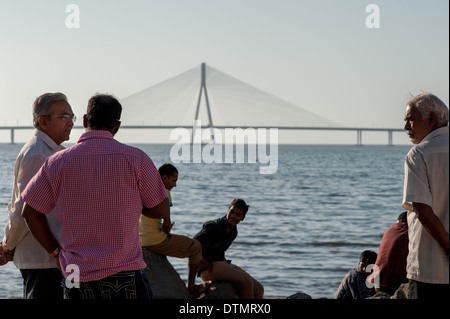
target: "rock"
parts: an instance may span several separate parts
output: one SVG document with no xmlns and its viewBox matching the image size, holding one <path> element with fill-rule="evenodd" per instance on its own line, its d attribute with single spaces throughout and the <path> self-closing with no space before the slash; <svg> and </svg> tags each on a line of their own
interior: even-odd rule
<svg viewBox="0 0 450 319">
<path fill-rule="evenodd" d="M 206 291 L 197 299 L 239 299 L 239 287 L 234 283 L 227 281 L 218 281 L 210 283 L 206 283 Z"/>
<path fill-rule="evenodd" d="M 144 271 L 148 278 L 152 289 L 154 299 L 192 299 L 186 287 L 186 285 L 172 265 L 169 261 L 166 256 L 155 253 L 146 248 L 142 248 L 144 261 L 145 261 L 147 266 Z M 211 283 L 204 283 L 206 286 L 206 291 L 200 295 L 199 299 L 239 299 L 239 287 L 234 283 L 226 281 L 219 281 Z"/>
<path fill-rule="evenodd" d="M 393 295 L 389 293 L 381 291 L 379 291 L 372 296 L 366 299 L 390 299 Z"/>
<path fill-rule="evenodd" d="M 408 283 L 404 283 L 400 285 L 400 286 L 395 292 L 391 299 L 409 299 L 408 296 L 409 285 Z"/>
<path fill-rule="evenodd" d="M 286 299 L 311 299 L 313 298 L 309 295 L 305 293 L 301 292 L 298 292 L 290 296 L 286 297 Z"/>
<path fill-rule="evenodd" d="M 191 299 L 190 295 L 184 282 L 168 260 L 166 256 L 154 253 L 147 248 L 143 248 L 143 258 L 147 265 L 144 271 L 148 278 L 152 289 L 154 299 Z"/>
</svg>

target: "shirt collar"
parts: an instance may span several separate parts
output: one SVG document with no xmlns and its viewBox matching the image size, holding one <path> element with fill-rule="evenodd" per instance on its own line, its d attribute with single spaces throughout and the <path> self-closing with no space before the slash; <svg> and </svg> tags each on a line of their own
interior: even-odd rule
<svg viewBox="0 0 450 319">
<path fill-rule="evenodd" d="M 449 128 L 450 127 L 446 126 L 437 129 L 431 132 L 426 136 L 425 136 L 421 142 L 421 143 L 424 142 L 428 141 L 435 137 L 442 135 L 449 134 Z"/>
<path fill-rule="evenodd" d="M 219 219 L 219 223 L 224 227 L 227 227 L 228 223 L 227 219 L 227 215 L 223 216 L 223 217 Z M 234 228 L 233 226 L 233 231 L 236 230 L 237 230 L 237 226 L 235 226 Z"/>
<path fill-rule="evenodd" d="M 43 141 L 48 147 L 56 152 L 63 149 L 65 148 L 61 145 L 56 144 L 46 133 L 40 130 L 36 129 L 34 135 L 39 139 Z"/>
<path fill-rule="evenodd" d="M 86 140 L 93 139 L 107 139 L 111 140 L 114 139 L 114 138 L 111 132 L 106 130 L 92 130 L 86 132 L 81 135 L 78 141 L 78 143 L 82 142 Z"/>
</svg>

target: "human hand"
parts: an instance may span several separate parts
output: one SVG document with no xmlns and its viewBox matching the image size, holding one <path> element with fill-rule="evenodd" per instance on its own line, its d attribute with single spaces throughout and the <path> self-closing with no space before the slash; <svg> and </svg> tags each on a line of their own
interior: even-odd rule
<svg viewBox="0 0 450 319">
<path fill-rule="evenodd" d="M 200 264 L 208 270 L 211 271 L 213 271 L 213 263 L 208 262 L 207 260 L 203 258 L 200 262 Z"/>
<path fill-rule="evenodd" d="M 13 260 L 15 250 L 5 250 L 3 247 L 1 241 L 0 243 L 0 266 L 2 266 Z"/>
<path fill-rule="evenodd" d="M 7 260 L 2 256 L 4 255 L 0 254 L 0 266 L 6 265 L 5 264 L 9 261 L 5 261 Z"/>
<path fill-rule="evenodd" d="M 166 218 L 163 222 L 162 226 L 162 230 L 166 233 L 170 233 L 171 230 L 174 224 L 174 222 L 171 222 L 170 219 L 166 220 Z"/>
</svg>

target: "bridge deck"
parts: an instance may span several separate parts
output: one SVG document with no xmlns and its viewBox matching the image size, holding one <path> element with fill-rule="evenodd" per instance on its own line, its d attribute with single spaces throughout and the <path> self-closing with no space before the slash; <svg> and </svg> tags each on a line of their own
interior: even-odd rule
<svg viewBox="0 0 450 319">
<path fill-rule="evenodd" d="M 310 130 L 333 131 L 355 131 L 357 134 L 357 145 L 362 145 L 362 131 L 381 132 L 388 132 L 388 145 L 393 145 L 393 137 L 392 139 L 393 132 L 404 132 L 404 129 L 394 128 L 374 128 L 352 127 L 313 127 L 315 126 L 305 127 L 282 126 L 274 128 L 281 130 Z M 192 126 L 171 126 L 133 125 L 121 125 L 121 129 L 174 129 L 178 128 L 193 129 Z M 0 130 L 10 130 L 11 134 L 10 143 L 15 144 L 14 135 L 15 130 L 31 130 L 35 128 L 31 126 L 0 126 Z M 217 129 L 234 128 L 248 129 L 246 128 L 255 128 L 242 126 L 238 127 L 226 126 L 213 126 Z M 74 129 L 83 129 L 83 126 L 74 126 Z M 262 128 L 269 129 L 274 127 L 269 127 L 262 126 L 257 128 Z M 202 128 L 210 128 L 210 126 L 205 126 Z"/>
</svg>

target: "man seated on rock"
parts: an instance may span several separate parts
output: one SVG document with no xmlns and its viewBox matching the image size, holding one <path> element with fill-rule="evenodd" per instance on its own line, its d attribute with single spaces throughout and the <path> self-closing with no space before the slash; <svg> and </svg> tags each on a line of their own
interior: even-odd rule
<svg viewBox="0 0 450 319">
<path fill-rule="evenodd" d="M 168 256 L 188 259 L 188 281 L 187 288 L 192 297 L 197 298 L 205 289 L 203 285 L 195 286 L 195 278 L 199 263 L 208 268 L 210 267 L 209 263 L 202 258 L 202 248 L 200 243 L 196 240 L 183 235 L 171 234 L 170 232 L 173 226 L 169 212 L 163 219 L 154 219 L 141 215 L 139 222 L 139 233 L 143 248 L 144 247 L 155 253 Z M 178 179 L 178 170 L 172 164 L 166 163 L 161 166 L 158 170 L 167 192 L 171 207 L 172 201 L 170 192 L 173 187 L 176 187 L 176 183 Z"/>
<path fill-rule="evenodd" d="M 365 250 L 360 255 L 360 261 L 357 268 L 355 268 L 347 273 L 343 279 L 335 295 L 335 299 L 365 299 L 371 297 L 376 291 L 369 289 L 366 283 L 366 278 L 371 274 L 368 271 L 367 267 L 374 264 L 377 258 L 377 254 L 374 252 L 369 250 Z"/>
<path fill-rule="evenodd" d="M 380 287 L 375 289 L 378 293 L 379 291 L 393 295 L 402 283 L 408 283 L 406 267 L 408 253 L 409 251 L 408 247 L 409 241 L 408 234 L 407 213 L 406 211 L 398 215 L 397 222 L 389 227 L 384 233 L 378 252 L 377 259 L 375 263 L 378 267 L 372 276 L 378 276 Z"/>
<path fill-rule="evenodd" d="M 202 229 L 193 237 L 201 243 L 204 258 L 213 265 L 208 269 L 200 268 L 200 276 L 204 282 L 227 281 L 233 282 L 239 286 L 239 295 L 241 299 L 262 299 L 264 294 L 264 287 L 248 273 L 225 258 L 225 253 L 238 235 L 237 224 L 244 220 L 249 207 L 243 199 L 235 199 L 230 203 L 226 215 L 217 219 L 211 220 L 204 223 Z"/>
</svg>

